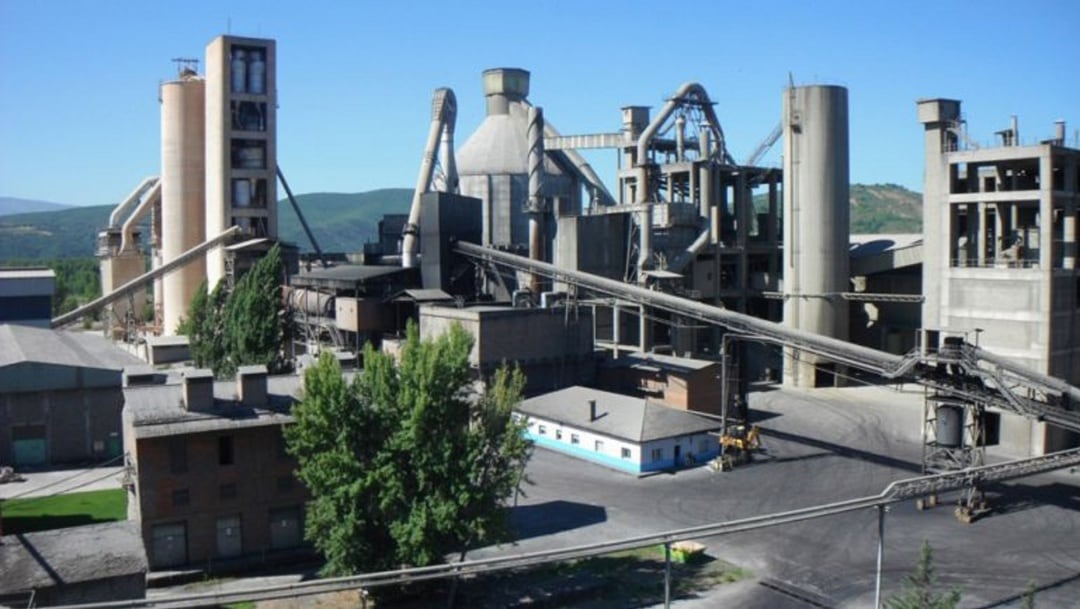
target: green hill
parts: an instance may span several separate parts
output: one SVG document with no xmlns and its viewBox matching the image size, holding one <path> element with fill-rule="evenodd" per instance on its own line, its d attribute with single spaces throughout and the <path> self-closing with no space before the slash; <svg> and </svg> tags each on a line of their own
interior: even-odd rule
<svg viewBox="0 0 1080 609">
<path fill-rule="evenodd" d="M 0 260 L 86 257 L 94 255 L 96 234 L 106 223 L 113 206 L 70 207 L 59 211 L 26 213 L 0 217 Z M 355 252 L 361 250 L 364 242 L 376 240 L 377 222 L 387 213 L 407 213 L 412 191 L 403 187 L 358 193 L 311 193 L 297 196 L 298 202 L 323 250 L 329 252 Z M 908 233 L 921 231 L 921 195 L 894 184 L 851 184 L 851 233 Z M 285 199 L 279 203 L 280 234 L 283 239 L 298 244 L 304 252 L 312 249 L 291 206 Z"/>
<path fill-rule="evenodd" d="M 106 225 L 113 206 L 76 207 L 52 212 L 39 212 L 0 216 L 0 260 L 16 258 L 23 259 L 65 258 L 94 256 L 97 232 Z M 412 194 L 411 189 L 379 189 L 362 193 L 314 193 L 297 196 L 297 201 L 321 247 L 327 252 L 353 252 L 361 250 L 364 241 L 375 240 L 378 222 L 385 213 L 407 213 Z M 286 199 L 279 202 L 279 231 L 283 240 L 297 243 L 305 252 L 312 249 L 292 208 Z"/>
</svg>

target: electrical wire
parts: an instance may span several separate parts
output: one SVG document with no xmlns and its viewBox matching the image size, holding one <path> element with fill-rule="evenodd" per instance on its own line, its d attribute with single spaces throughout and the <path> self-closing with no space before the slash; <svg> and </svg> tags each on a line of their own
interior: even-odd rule
<svg viewBox="0 0 1080 609">
<path fill-rule="evenodd" d="M 104 467 L 125 457 L 121 454 L 103 462 L 84 469 L 72 475 L 49 483 L 38 487 L 33 488 L 4 499 L 5 501 L 13 499 L 23 498 L 32 493 L 36 493 L 48 488 L 54 487 L 70 481 L 82 476 L 99 468 Z M 80 488 L 94 482 L 116 474 L 115 472 L 109 472 L 108 474 L 94 479 L 89 482 L 83 483 L 65 491 L 59 491 L 46 495 L 31 497 L 31 499 L 51 497 L 68 492 L 73 489 Z"/>
</svg>

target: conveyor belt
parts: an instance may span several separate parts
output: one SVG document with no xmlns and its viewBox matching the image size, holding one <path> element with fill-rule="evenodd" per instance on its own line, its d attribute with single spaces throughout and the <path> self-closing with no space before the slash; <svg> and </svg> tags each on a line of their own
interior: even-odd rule
<svg viewBox="0 0 1080 609">
<path fill-rule="evenodd" d="M 606 294 L 624 301 L 671 312 L 692 319 L 721 326 L 760 341 L 793 348 L 889 379 L 908 379 L 927 386 L 944 395 L 978 402 L 1080 433 L 1080 412 L 1068 409 L 1068 403 L 1080 404 L 1080 390 L 1057 378 L 1030 370 L 977 347 L 965 344 L 960 348 L 927 353 L 916 351 L 902 356 L 791 328 L 772 322 L 704 303 L 579 271 L 563 269 L 551 264 L 466 242 L 456 242 L 453 247 L 462 255 L 525 272 L 534 273 L 597 293 Z"/>
</svg>

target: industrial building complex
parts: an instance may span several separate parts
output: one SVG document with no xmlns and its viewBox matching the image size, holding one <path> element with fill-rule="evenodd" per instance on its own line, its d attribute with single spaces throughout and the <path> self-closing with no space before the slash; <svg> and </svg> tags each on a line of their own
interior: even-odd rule
<svg viewBox="0 0 1080 609">
<path fill-rule="evenodd" d="M 762 381 L 807 391 L 859 383 L 915 383 L 923 388 L 920 474 L 948 474 L 983 465 L 988 445 L 1025 458 L 1071 450 L 1046 470 L 1080 462 L 1080 282 L 1076 230 L 1080 214 L 1080 149 L 1067 146 L 1063 122 L 1047 140 L 1024 146 L 1015 119 L 993 147 L 976 147 L 967 134 L 958 99 L 925 99 L 913 107 L 926 134 L 923 235 L 850 235 L 848 90 L 838 85 L 789 86 L 776 101 L 779 124 L 744 158 L 735 158 L 707 88 L 693 81 L 674 88 L 662 107 L 613 107 L 610 130 L 568 135 L 535 103 L 528 70 L 496 67 L 480 74 L 486 116 L 459 148 L 455 144 L 458 98 L 453 90 L 437 88 L 409 214 L 385 217 L 379 244 L 357 245 L 363 265 L 325 255 L 309 229 L 313 257 L 301 265 L 298 245 L 279 241 L 278 184 L 307 229 L 278 162 L 278 90 L 276 41 L 228 35 L 208 43 L 203 74 L 191 59 L 179 63 L 176 78 L 161 84 L 161 173 L 139 182 L 97 235 L 104 297 L 50 321 L 51 272 L 24 269 L 0 274 L 0 464 L 33 465 L 123 457 L 129 516 L 145 554 L 125 565 L 141 569 L 214 568 L 292 559 L 310 552 L 302 537 L 307 490 L 295 478 L 281 432 L 301 391 L 302 377 L 242 366 L 235 380 L 214 380 L 212 371 L 193 369 L 178 327 L 201 284 L 228 288 L 276 243 L 285 255 L 283 298 L 297 331 L 287 353 L 293 360 L 329 349 L 362 367 L 363 345 L 394 351 L 411 321 L 427 339 L 458 323 L 476 339 L 469 359 L 478 378 L 488 378 L 501 363 L 516 363 L 526 375 L 525 399 L 518 410 L 535 445 L 618 472 L 643 475 L 715 464 L 718 471 L 738 462 L 729 451 L 749 451 L 751 383 Z M 145 357 L 143 363 L 98 338 L 60 329 L 82 316 L 101 310 L 107 339 Z M 987 510 L 983 486 L 964 481 L 958 514 L 966 522 Z M 608 184 L 581 154 L 585 150 L 610 150 L 619 163 Z M 777 142 L 783 150 L 781 167 L 760 164 Z M 928 487 L 919 506 L 935 504 L 938 491 Z"/>
</svg>

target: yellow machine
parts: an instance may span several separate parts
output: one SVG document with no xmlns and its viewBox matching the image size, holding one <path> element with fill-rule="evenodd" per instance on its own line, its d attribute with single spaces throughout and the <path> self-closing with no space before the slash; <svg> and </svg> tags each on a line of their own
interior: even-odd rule
<svg viewBox="0 0 1080 609">
<path fill-rule="evenodd" d="M 719 463 L 720 470 L 726 471 L 737 465 L 748 463 L 752 458 L 752 452 L 761 449 L 760 430 L 757 426 L 736 425 L 728 427 L 725 434 L 720 436 L 719 440 L 723 456 Z"/>
</svg>

